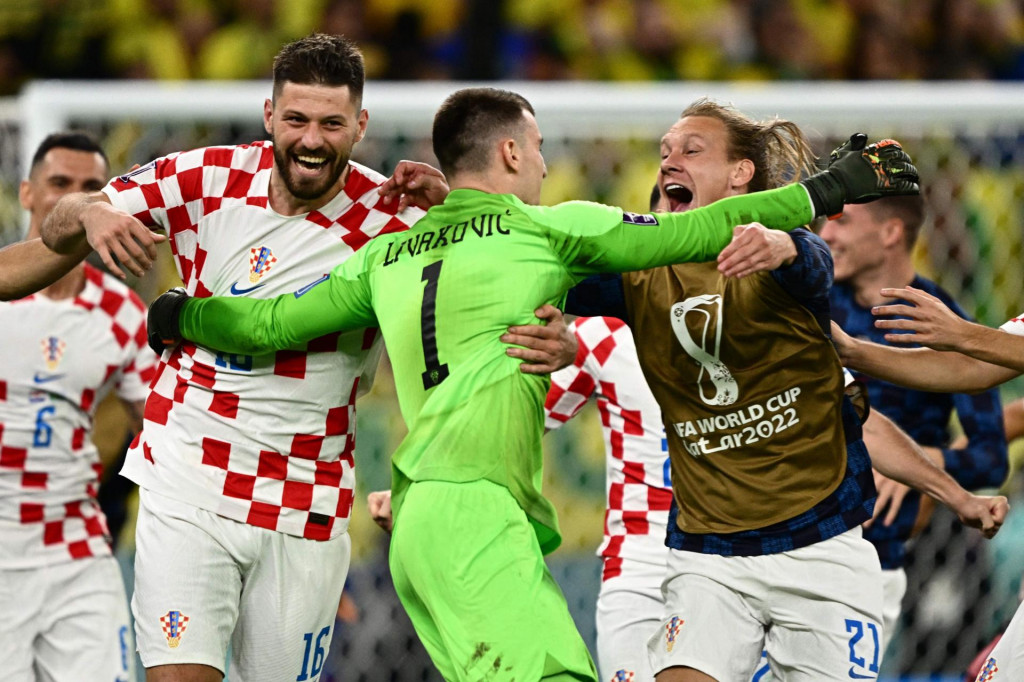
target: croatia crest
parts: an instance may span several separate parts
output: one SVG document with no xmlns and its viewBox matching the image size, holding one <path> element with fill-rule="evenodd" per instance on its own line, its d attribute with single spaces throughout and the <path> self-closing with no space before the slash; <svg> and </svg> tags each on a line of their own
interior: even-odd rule
<svg viewBox="0 0 1024 682">
<path fill-rule="evenodd" d="M 990 682 L 993 678 L 994 674 L 999 670 L 996 664 L 996 659 L 993 657 L 989 657 L 984 666 L 979 672 L 976 682 Z"/>
<path fill-rule="evenodd" d="M 183 614 L 179 611 L 170 611 L 159 619 L 170 648 L 177 648 L 186 629 L 189 617 Z"/>
<path fill-rule="evenodd" d="M 676 616 L 674 616 L 665 624 L 667 641 L 667 651 L 671 652 L 673 648 L 681 627 L 686 622 Z"/>
<path fill-rule="evenodd" d="M 52 371 L 57 368 L 62 358 L 66 346 L 65 342 L 54 336 L 50 336 L 41 340 L 41 349 L 48 369 Z"/>
<path fill-rule="evenodd" d="M 262 246 L 250 248 L 249 269 L 250 267 L 249 281 L 254 284 L 259 282 L 263 275 L 267 274 L 277 260 L 272 251 L 268 246 Z"/>
<path fill-rule="evenodd" d="M 635 678 L 635 673 L 632 671 L 627 671 L 624 669 L 620 669 L 622 670 L 617 671 L 611 681 L 612 682 L 634 682 Z"/>
</svg>

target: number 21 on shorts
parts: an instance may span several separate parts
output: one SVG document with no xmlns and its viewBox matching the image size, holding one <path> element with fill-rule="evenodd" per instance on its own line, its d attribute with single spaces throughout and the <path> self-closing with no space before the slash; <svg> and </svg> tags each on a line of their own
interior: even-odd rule
<svg viewBox="0 0 1024 682">
<path fill-rule="evenodd" d="M 850 679 L 876 679 L 879 670 L 880 644 L 879 626 L 873 622 L 868 622 L 852 619 L 845 619 L 845 631 L 851 635 L 848 641 L 851 666 L 849 672 Z"/>
</svg>

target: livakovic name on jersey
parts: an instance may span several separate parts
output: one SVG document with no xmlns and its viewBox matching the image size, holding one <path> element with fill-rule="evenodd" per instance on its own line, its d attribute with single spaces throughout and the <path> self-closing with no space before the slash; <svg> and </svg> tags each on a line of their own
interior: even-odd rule
<svg viewBox="0 0 1024 682">
<path fill-rule="evenodd" d="M 410 257 L 440 247 L 461 242 L 469 235 L 475 234 L 478 238 L 489 237 L 496 234 L 509 235 L 511 230 L 502 227 L 501 222 L 502 214 L 485 214 L 457 224 L 441 227 L 437 232 L 426 230 L 389 244 L 387 250 L 383 266 L 387 266 L 397 262 L 404 252 Z"/>
</svg>

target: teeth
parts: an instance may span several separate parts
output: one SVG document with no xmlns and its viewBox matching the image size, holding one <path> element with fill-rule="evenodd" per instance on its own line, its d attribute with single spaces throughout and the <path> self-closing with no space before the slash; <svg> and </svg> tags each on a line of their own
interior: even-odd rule
<svg viewBox="0 0 1024 682">
<path fill-rule="evenodd" d="M 295 158 L 301 162 L 312 165 L 319 165 L 326 162 L 326 157 L 316 157 L 299 155 Z"/>
<path fill-rule="evenodd" d="M 667 190 L 665 191 L 674 191 L 682 189 L 684 189 L 682 185 L 673 183 L 673 184 L 666 185 L 665 189 Z"/>
</svg>

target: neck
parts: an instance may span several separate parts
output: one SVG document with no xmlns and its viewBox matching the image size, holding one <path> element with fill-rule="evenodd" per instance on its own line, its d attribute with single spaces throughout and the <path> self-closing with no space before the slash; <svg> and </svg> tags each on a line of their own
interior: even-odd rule
<svg viewBox="0 0 1024 682">
<path fill-rule="evenodd" d="M 79 295 L 84 288 L 85 277 L 84 272 L 85 268 L 84 265 L 78 265 L 60 279 L 41 290 L 38 293 L 52 300 L 61 300 L 73 298 Z"/>
<path fill-rule="evenodd" d="M 884 304 L 892 300 L 880 295 L 881 288 L 902 288 L 908 286 L 913 281 L 915 274 L 913 266 L 908 257 L 895 262 L 886 262 L 881 267 L 854 277 L 850 282 L 854 292 L 855 301 L 861 306 L 867 308 Z"/>
</svg>

